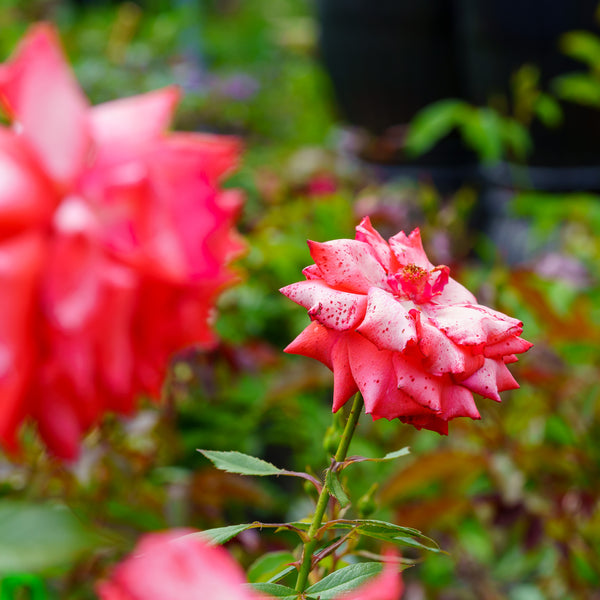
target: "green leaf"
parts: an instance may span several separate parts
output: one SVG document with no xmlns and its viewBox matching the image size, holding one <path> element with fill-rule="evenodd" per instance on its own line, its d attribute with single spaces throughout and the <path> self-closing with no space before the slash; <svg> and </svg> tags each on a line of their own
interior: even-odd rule
<svg viewBox="0 0 600 600">
<path fill-rule="evenodd" d="M 85 529 L 77 518 L 64 506 L 59 505 L 26 503 L 3 500 L 0 504 L 0 573 L 19 572 L 39 573 L 71 564 L 94 545 L 94 538 Z"/>
<path fill-rule="evenodd" d="M 433 552 L 443 552 L 435 541 L 421 533 L 419 530 L 413 528 L 405 527 L 383 521 L 370 519 L 358 519 L 354 520 L 340 520 L 332 521 L 323 525 L 324 528 L 341 529 L 354 529 L 358 534 L 375 539 L 381 540 L 427 550 Z"/>
<path fill-rule="evenodd" d="M 501 118 L 496 111 L 489 108 L 479 108 L 470 112 L 469 117 L 462 122 L 460 129 L 463 138 L 466 144 L 475 151 L 483 162 L 490 163 L 496 162 L 502 158 L 503 151 Z"/>
<path fill-rule="evenodd" d="M 193 533 L 188 535 L 194 536 L 198 536 L 208 541 L 214 545 L 219 545 L 225 543 L 242 532 L 249 529 L 260 527 L 260 523 L 251 523 L 249 524 L 241 524 L 222 527 L 209 529 L 198 533 Z"/>
<path fill-rule="evenodd" d="M 420 111 L 411 121 L 405 141 L 405 150 L 408 156 L 415 157 L 422 155 L 429 150 L 455 127 L 461 123 L 470 108 L 462 101 L 454 99 L 448 99 L 431 104 Z"/>
<path fill-rule="evenodd" d="M 529 132 L 522 124 L 515 120 L 510 118 L 505 118 L 501 120 L 501 135 L 505 147 L 513 153 L 516 159 L 524 161 L 532 148 L 532 141 Z"/>
<path fill-rule="evenodd" d="M 341 483 L 339 479 L 339 472 L 328 469 L 326 476 L 326 485 L 329 491 L 336 499 L 339 503 L 342 508 L 350 504 L 350 500 L 345 492 Z"/>
<path fill-rule="evenodd" d="M 286 474 L 286 471 L 278 468 L 274 465 L 258 458 L 235 451 L 212 451 L 199 449 L 199 451 L 214 464 L 216 468 L 231 473 L 260 476 L 279 475 Z"/>
<path fill-rule="evenodd" d="M 563 117 L 563 112 L 559 103 L 550 95 L 543 93 L 539 93 L 534 105 L 534 111 L 537 116 L 544 125 L 550 128 L 558 127 L 562 123 Z"/>
<path fill-rule="evenodd" d="M 13 600 L 16 598 L 21 598 L 24 591 L 26 590 L 30 593 L 26 596 L 32 600 L 47 600 L 47 595 L 45 586 L 42 579 L 38 576 L 30 574 L 16 574 L 3 577 L 0 586 L 0 600 Z"/>
<path fill-rule="evenodd" d="M 380 462 L 392 460 L 410 454 L 410 447 L 404 447 L 404 448 L 391 452 L 387 454 L 383 457 L 377 458 L 372 458 L 361 456 L 352 456 L 347 459 L 342 463 L 344 467 L 350 464 L 360 462 Z"/>
<path fill-rule="evenodd" d="M 380 459 L 370 459 L 377 461 L 383 461 L 392 460 L 410 454 L 410 447 L 404 447 L 404 448 L 388 453 L 384 457 Z"/>
<path fill-rule="evenodd" d="M 264 523 L 256 521 L 252 523 L 240 524 L 210 529 L 188 535 L 201 537 L 211 543 L 216 545 L 225 543 L 243 531 L 254 528 L 258 528 L 288 529 L 297 533 L 302 538 L 303 534 L 302 531 L 306 531 L 310 528 L 310 523 L 299 522 L 285 523 Z"/>
<path fill-rule="evenodd" d="M 368 563 L 359 563 L 342 568 L 332 573 L 307 589 L 307 593 L 318 597 L 322 600 L 333 600 L 343 594 L 356 588 L 381 572 L 383 567 L 381 563 L 370 562 Z"/>
<path fill-rule="evenodd" d="M 272 597 L 282 600 L 297 600 L 298 596 L 294 589 L 279 584 L 269 583 L 254 583 L 248 585 L 248 587 L 262 593 L 267 594 Z"/>
<path fill-rule="evenodd" d="M 268 553 L 258 558 L 250 567 L 248 571 L 248 580 L 252 583 L 264 582 L 269 583 L 273 583 L 287 574 L 295 570 L 294 566 L 289 564 L 295 562 L 295 558 L 292 553 L 285 551 L 277 551 Z"/>
<path fill-rule="evenodd" d="M 552 86 L 557 96 L 561 99 L 588 106 L 596 107 L 600 107 L 600 81 L 586 73 L 570 73 L 558 77 L 552 80 Z"/>
<path fill-rule="evenodd" d="M 596 35 L 588 31 L 571 31 L 562 35 L 560 39 L 559 44 L 561 51 L 568 56 L 587 64 L 594 69 L 600 67 L 600 38 Z"/>
</svg>

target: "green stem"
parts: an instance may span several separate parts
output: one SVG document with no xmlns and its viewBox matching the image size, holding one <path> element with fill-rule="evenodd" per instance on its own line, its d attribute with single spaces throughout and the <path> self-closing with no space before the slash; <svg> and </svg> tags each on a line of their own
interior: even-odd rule
<svg viewBox="0 0 600 600">
<path fill-rule="evenodd" d="M 297 579 L 295 590 L 299 595 L 305 590 L 312 564 L 312 559 L 314 552 L 319 540 L 316 536 L 318 530 L 321 526 L 322 522 L 328 503 L 330 494 L 326 483 L 324 483 L 318 499 L 315 511 L 311 525 L 308 531 L 308 541 L 304 544 L 302 560 Z M 352 437 L 358 422 L 363 405 L 363 401 L 359 392 L 354 397 L 353 405 L 347 421 L 335 455 L 335 461 L 339 463 L 345 460 Z"/>
</svg>

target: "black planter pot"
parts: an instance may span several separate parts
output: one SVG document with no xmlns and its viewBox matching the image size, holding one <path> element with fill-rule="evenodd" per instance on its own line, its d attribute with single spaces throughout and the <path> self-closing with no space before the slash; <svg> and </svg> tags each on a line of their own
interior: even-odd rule
<svg viewBox="0 0 600 600">
<path fill-rule="evenodd" d="M 340 111 L 344 119 L 351 125 L 363 128 L 377 137 L 391 128 L 406 126 L 419 110 L 431 103 L 441 99 L 460 96 L 454 49 L 453 3 L 445 0 L 318 0 L 318 9 L 321 27 L 320 44 L 321 58 L 329 74 Z M 456 188 L 462 181 L 469 165 L 474 163 L 473 157 L 463 146 L 457 135 L 451 135 L 418 160 L 409 162 L 398 148 L 389 150 L 387 156 L 367 150 L 363 157 L 369 160 L 394 164 L 404 174 L 433 178 L 442 187 Z M 406 165 L 409 170 L 405 172 L 398 165 Z"/>
<path fill-rule="evenodd" d="M 583 69 L 583 65 L 563 55 L 558 48 L 558 40 L 562 34 L 569 31 L 595 28 L 594 15 L 598 0 L 485 0 L 457 0 L 457 52 L 461 66 L 461 79 L 465 96 L 470 103 L 486 104 L 491 97 L 499 94 L 509 97 L 511 75 L 526 62 L 539 66 L 542 89 L 548 89 L 551 79 L 562 74 Z M 534 152 L 529 161 L 530 165 L 541 167 L 580 167 L 600 165 L 600 111 L 566 102 L 562 104 L 565 122 L 557 129 L 548 129 L 537 121 L 533 122 L 531 132 L 534 142 Z M 531 179 L 545 179 L 545 173 L 539 173 Z M 550 179 L 560 178 L 560 173 L 555 173 Z"/>
<path fill-rule="evenodd" d="M 363 127 L 374 133 L 381 133 L 390 126 L 407 122 L 423 106 L 438 99 L 456 96 L 459 92 L 455 68 L 451 3 L 443 0 L 379 0 L 375 2 L 364 0 L 322 0 L 318 3 L 321 28 L 320 48 L 322 59 L 330 75 L 341 110 L 350 123 Z"/>
</svg>

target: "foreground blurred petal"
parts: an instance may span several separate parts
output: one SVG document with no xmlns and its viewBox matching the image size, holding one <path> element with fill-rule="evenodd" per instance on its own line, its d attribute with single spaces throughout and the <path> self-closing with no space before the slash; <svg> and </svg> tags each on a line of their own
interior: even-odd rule
<svg viewBox="0 0 600 600">
<path fill-rule="evenodd" d="M 197 535 L 189 535 L 192 531 L 183 529 L 166 532 L 148 534 L 142 538 L 131 555 L 117 566 L 109 580 L 101 583 L 98 587 L 100 600 L 258 600 L 259 596 L 249 589 L 243 572 L 223 547 L 210 545 Z"/>
<path fill-rule="evenodd" d="M 48 25 L 39 25 L 32 28 L 23 40 L 12 60 L 0 67 L 0 101 L 8 112 L 18 123 L 18 129 L 31 146 L 49 175 L 64 189 L 73 182 L 84 164 L 90 139 L 86 100 L 65 60 L 55 31 Z"/>
<path fill-rule="evenodd" d="M 240 191 L 221 188 L 223 178 L 239 164 L 240 143 L 232 138 L 210 135 L 169 133 L 168 128 L 179 94 L 174 86 L 90 108 L 66 63 L 55 30 L 49 25 L 32 26 L 12 59 L 0 66 L 0 99 L 11 128 L 0 127 L 0 261 L 5 258 L 0 274 L 6 288 L 0 291 L 0 308 L 4 308 L 0 331 L 0 376 L 0 444 L 14 450 L 21 421 L 31 417 L 48 448 L 60 458 L 76 459 L 81 438 L 109 411 L 130 415 L 142 393 L 158 400 L 169 363 L 176 352 L 190 346 L 207 349 L 215 344 L 215 303 L 220 292 L 238 278 L 228 264 L 245 248 L 234 228 L 243 201 Z M 21 248 L 23 239 L 36 239 L 36 258 Z"/>
</svg>

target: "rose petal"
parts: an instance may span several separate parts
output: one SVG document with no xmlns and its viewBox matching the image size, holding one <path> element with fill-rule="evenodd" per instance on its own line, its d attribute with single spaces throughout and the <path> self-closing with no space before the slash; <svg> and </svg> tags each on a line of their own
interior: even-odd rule
<svg viewBox="0 0 600 600">
<path fill-rule="evenodd" d="M 515 335 L 495 344 L 489 345 L 484 348 L 484 356 L 488 358 L 500 358 L 506 355 L 510 355 L 523 353 L 529 350 L 533 345 L 533 344 Z"/>
<path fill-rule="evenodd" d="M 165 532 L 147 534 L 141 539 L 133 553 L 117 566 L 109 580 L 100 584 L 98 588 L 100 600 L 162 600 L 173 598 L 180 600 L 196 600 L 200 597 L 210 600 L 259 600 L 259 596 L 247 587 L 244 572 L 230 556 L 224 548 L 210 544 L 190 530 L 181 529 Z"/>
<path fill-rule="evenodd" d="M 315 279 L 324 280 L 323 274 L 320 270 L 318 266 L 313 264 L 306 267 L 302 270 L 303 275 L 305 276 L 307 280 L 311 280 Z"/>
<path fill-rule="evenodd" d="M 426 311 L 432 322 L 452 340 L 460 345 L 482 347 L 494 344 L 512 336 L 518 335 L 523 331 L 521 322 L 504 314 L 481 305 L 446 305 L 442 306 L 426 306 Z"/>
<path fill-rule="evenodd" d="M 387 277 L 386 271 L 377 258 L 374 251 L 368 243 L 352 240 L 336 240 L 331 242 L 321 243 L 308 241 L 311 256 L 323 274 L 324 279 L 328 285 L 343 288 L 347 291 L 358 293 L 367 293 L 370 287 L 388 288 L 386 281 Z"/>
<path fill-rule="evenodd" d="M 14 452 L 18 446 L 16 436 L 17 429 L 27 413 L 29 406 L 22 400 L 27 391 L 36 352 L 33 342 L 34 303 L 37 281 L 43 260 L 43 246 L 41 236 L 36 233 L 12 238 L 0 244 L 0 330 L 0 440 L 5 448 Z"/>
<path fill-rule="evenodd" d="M 96 162 L 104 164 L 130 159 L 140 153 L 145 154 L 148 150 L 148 144 L 155 142 L 163 135 L 170 121 L 179 97 L 179 91 L 174 86 L 144 94 L 108 102 L 95 106 L 90 111 L 90 125 L 97 153 Z"/>
<path fill-rule="evenodd" d="M 21 233 L 24 229 L 38 227 L 47 221 L 57 200 L 49 183 L 31 152 L 27 148 L 22 138 L 7 130 L 0 129 L 0 238 L 10 235 Z"/>
<path fill-rule="evenodd" d="M 469 349 L 461 348 L 436 327 L 431 324 L 426 316 L 422 315 L 417 321 L 418 337 L 418 345 L 421 352 L 427 359 L 427 367 L 433 374 L 440 375 L 447 373 L 464 376 L 469 376 L 483 365 L 484 357 L 479 354 L 472 354 Z"/>
<path fill-rule="evenodd" d="M 83 166 L 90 142 L 90 134 L 87 116 L 88 105 L 65 59 L 54 29 L 46 25 L 39 25 L 32 28 L 22 42 L 13 58 L 0 67 L 0 98 L 9 113 L 19 124 L 19 129 L 30 144 L 51 177 L 64 189 L 71 185 Z"/>
<path fill-rule="evenodd" d="M 408 237 L 403 231 L 390 238 L 389 243 L 391 249 L 401 266 L 408 265 L 415 265 L 424 269 L 429 270 L 433 269 L 434 265 L 428 260 L 423 248 L 419 228 L 415 228 Z"/>
<path fill-rule="evenodd" d="M 418 361 L 411 360 L 398 354 L 394 353 L 394 368 L 397 379 L 397 387 L 416 402 L 422 406 L 434 412 L 440 412 L 441 408 L 441 396 L 444 386 L 444 380 L 426 371 Z"/>
<path fill-rule="evenodd" d="M 461 381 L 461 385 L 476 393 L 488 398 L 500 402 L 499 392 L 519 388 L 518 384 L 506 366 L 503 360 L 485 358 L 484 366 L 468 378 Z"/>
<path fill-rule="evenodd" d="M 372 287 L 368 293 L 368 302 L 365 315 L 357 330 L 379 348 L 402 352 L 409 342 L 415 342 L 417 338 L 416 326 L 414 320 L 407 309 L 391 294 L 378 288 Z"/>
<path fill-rule="evenodd" d="M 474 295 L 462 285 L 452 278 L 449 278 L 447 282 L 443 287 L 442 291 L 432 299 L 432 304 L 441 304 L 445 305 L 450 304 L 477 304 L 477 301 Z"/>
<path fill-rule="evenodd" d="M 378 232 L 373 227 L 370 221 L 369 217 L 365 217 L 356 228 L 356 240 L 369 244 L 373 250 L 375 255 L 383 267 L 388 271 L 397 266 L 394 264 L 396 260 L 388 244 Z"/>
<path fill-rule="evenodd" d="M 373 344 L 358 334 L 345 334 L 348 339 L 348 354 L 352 375 L 363 397 L 365 405 L 365 411 L 379 418 L 383 417 L 389 419 L 395 418 L 401 415 L 416 415 L 430 412 L 398 388 L 397 377 L 394 366 L 394 353 L 386 350 L 380 350 Z"/>
<path fill-rule="evenodd" d="M 343 335 L 324 327 L 317 322 L 313 322 L 296 337 L 294 341 L 285 348 L 284 352 L 301 355 L 316 359 L 321 362 L 334 372 L 334 387 L 333 412 L 337 412 L 358 389 L 351 374 L 348 357 L 347 344 Z"/>
<path fill-rule="evenodd" d="M 430 415 L 403 416 L 399 418 L 401 422 L 414 426 L 418 430 L 425 429 L 436 432 L 442 435 L 448 435 L 448 421 L 436 416 L 433 414 Z"/>
<path fill-rule="evenodd" d="M 441 415 L 443 419 L 450 420 L 459 417 L 468 417 L 475 420 L 480 419 L 480 415 L 475 404 L 472 394 L 469 390 L 462 386 L 463 382 L 459 385 L 454 384 L 449 376 L 441 395 Z"/>
<path fill-rule="evenodd" d="M 355 328 L 362 320 L 365 314 L 367 303 L 366 296 L 335 290 L 327 286 L 325 282 L 317 280 L 307 280 L 284 287 L 280 291 L 294 302 L 308 309 L 310 317 L 323 325 L 339 331 L 344 331 Z"/>
</svg>

